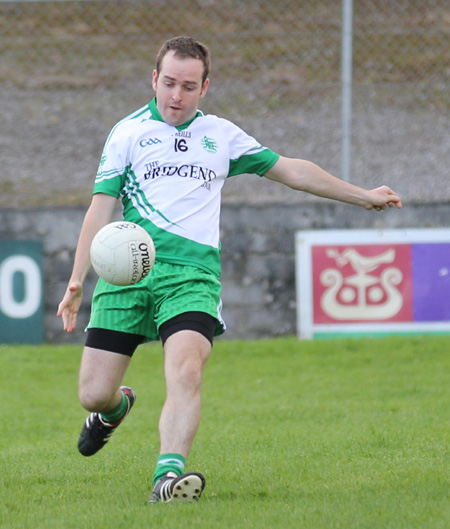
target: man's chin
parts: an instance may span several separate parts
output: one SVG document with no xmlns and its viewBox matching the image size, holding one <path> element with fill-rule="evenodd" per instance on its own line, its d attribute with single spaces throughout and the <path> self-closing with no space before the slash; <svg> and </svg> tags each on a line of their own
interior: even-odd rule
<svg viewBox="0 0 450 529">
<path fill-rule="evenodd" d="M 181 125 L 186 121 L 187 121 L 181 114 L 179 111 L 175 111 L 171 110 L 164 115 L 162 116 L 165 122 L 170 125 L 173 126 L 177 126 Z"/>
</svg>

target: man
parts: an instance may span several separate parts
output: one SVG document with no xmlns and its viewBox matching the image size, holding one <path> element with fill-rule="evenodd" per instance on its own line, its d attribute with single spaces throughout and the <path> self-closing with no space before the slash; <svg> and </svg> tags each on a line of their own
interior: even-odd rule
<svg viewBox="0 0 450 529">
<path fill-rule="evenodd" d="M 219 235 L 220 193 L 226 177 L 243 173 L 255 173 L 298 190 L 379 211 L 391 206 L 402 207 L 400 198 L 386 185 L 369 191 L 335 178 L 311 162 L 283 157 L 262 146 L 231 122 L 211 115 L 206 116 L 197 110 L 199 100 L 206 95 L 209 85 L 209 51 L 204 45 L 188 37 L 177 37 L 166 42 L 159 52 L 152 82 L 157 98 L 117 124 L 106 141 L 95 185 L 93 198 L 84 220 L 77 247 L 72 275 L 58 310 L 67 332 L 74 331 L 82 296 L 82 285 L 90 267 L 89 250 L 92 239 L 99 229 L 111 221 L 116 200 L 121 197 L 124 219 L 141 224 L 155 240 L 157 262 L 149 275 L 142 283 L 129 287 L 116 287 L 99 280 L 93 296 L 92 309 L 80 371 L 79 396 L 82 406 L 91 412 L 82 430 L 78 445 L 82 455 L 91 456 L 102 448 L 133 406 L 136 397 L 134 391 L 121 383 L 136 347 L 141 343 L 160 338 L 163 344 L 167 395 L 159 421 L 160 453 L 153 478 L 154 487 L 149 502 L 188 502 L 198 500 L 205 486 L 205 478 L 199 473 L 184 473 L 185 464 L 199 424 L 203 368 L 210 354 L 214 336 L 223 333 L 225 326 L 221 317 Z"/>
</svg>

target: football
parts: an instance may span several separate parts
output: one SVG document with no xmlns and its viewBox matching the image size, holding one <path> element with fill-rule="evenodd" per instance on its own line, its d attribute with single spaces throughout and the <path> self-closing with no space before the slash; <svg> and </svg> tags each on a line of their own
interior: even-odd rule
<svg viewBox="0 0 450 529">
<path fill-rule="evenodd" d="M 119 286 L 132 285 L 139 282 L 147 276 L 155 262 L 155 248 L 152 238 L 144 228 L 132 222 L 121 221 L 108 224 L 98 231 L 91 244 L 90 253 L 91 263 L 98 276 L 109 283 Z"/>
</svg>

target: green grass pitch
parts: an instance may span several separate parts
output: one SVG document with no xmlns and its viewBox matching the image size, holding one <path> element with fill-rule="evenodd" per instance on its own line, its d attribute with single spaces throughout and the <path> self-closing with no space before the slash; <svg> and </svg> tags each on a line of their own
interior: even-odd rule
<svg viewBox="0 0 450 529">
<path fill-rule="evenodd" d="M 331 340 L 303 342 L 288 338 L 259 341 L 217 341 L 205 373 L 202 422 L 186 470 L 204 472 L 208 483 L 200 503 L 185 505 L 147 504 L 158 447 L 157 423 L 164 396 L 161 346 L 157 344 L 139 348 L 124 382 L 135 388 L 138 397 L 134 410 L 101 452 L 89 459 L 77 454 L 76 440 L 86 415 L 77 402 L 77 377 L 81 346 L 0 346 L 0 371 L 3 379 L 0 446 L 0 527 L 34 529 L 142 529 L 147 528 L 194 529 L 267 529 L 280 528 L 327 529 L 448 529 L 450 517 L 450 432 L 449 421 L 450 395 L 450 336 Z"/>
</svg>

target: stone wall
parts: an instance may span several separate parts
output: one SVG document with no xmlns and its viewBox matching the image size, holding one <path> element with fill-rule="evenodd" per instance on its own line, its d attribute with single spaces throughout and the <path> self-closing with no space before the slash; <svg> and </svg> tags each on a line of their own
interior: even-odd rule
<svg viewBox="0 0 450 529">
<path fill-rule="evenodd" d="M 296 322 L 295 266 L 294 246 L 295 232 L 299 230 L 324 229 L 340 229 L 449 227 L 448 202 L 433 204 L 409 204 L 400 211 L 394 210 L 379 213 L 325 200 L 314 200 L 296 205 L 251 206 L 225 205 L 222 211 L 222 251 L 223 315 L 228 328 L 225 338 L 260 338 L 283 335 L 294 335 Z M 91 272 L 85 284 L 85 296 L 77 330 L 71 336 L 63 332 L 61 322 L 56 316 L 57 306 L 64 293 L 71 270 L 75 248 L 85 209 L 65 207 L 33 210 L 0 209 L 0 239 L 42 240 L 44 245 L 45 301 L 45 341 L 56 343 L 83 343 L 83 329 L 89 317 L 89 302 L 95 282 L 95 274 Z"/>
</svg>

